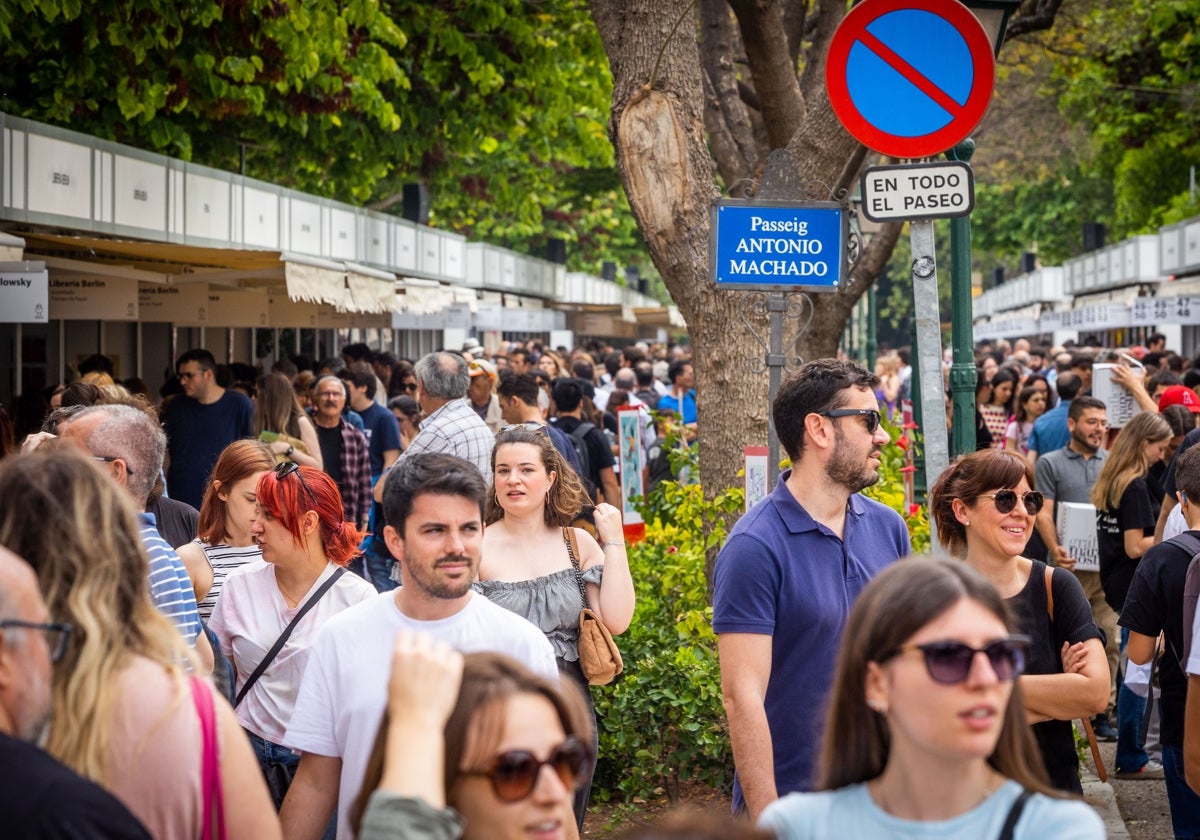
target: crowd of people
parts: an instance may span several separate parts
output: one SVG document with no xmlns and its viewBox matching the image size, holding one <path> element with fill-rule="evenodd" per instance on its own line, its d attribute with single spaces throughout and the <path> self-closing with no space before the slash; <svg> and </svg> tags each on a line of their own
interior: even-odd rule
<svg viewBox="0 0 1200 840">
<path fill-rule="evenodd" d="M 692 361 L 675 347 L 485 349 L 472 342 L 407 362 L 358 344 L 319 364 L 280 359 L 267 371 L 231 370 L 200 348 L 182 354 L 160 405 L 99 368 L 50 395 L 55 401 L 0 462 L 0 766 L 38 795 L 5 796 L 0 817 L 20 836 L 200 838 L 579 838 L 600 743 L 579 637 L 582 609 L 618 637 L 634 620 L 634 579 L 625 544 L 614 409 L 637 407 L 646 484 L 664 445 L 692 446 L 700 431 Z M 1152 352 L 1112 374 L 1142 410 L 1118 431 L 1107 429 L 1105 404 L 1087 393 L 1092 359 L 1027 348 L 980 348 L 979 451 L 953 464 L 930 488 L 930 516 L 947 557 L 913 558 L 905 519 L 859 492 L 877 482 L 888 417 L 911 395 L 905 354 L 888 355 L 875 374 L 843 360 L 814 360 L 784 380 L 771 412 L 790 465 L 772 492 L 734 525 L 713 566 L 713 616 L 735 773 L 732 807 L 741 820 L 643 831 L 637 837 L 1009 836 L 1103 837 L 1100 819 L 1082 800 L 1072 720 L 1118 741 L 1116 774 L 1165 781 L 1178 837 L 1200 836 L 1200 733 L 1200 700 L 1187 701 L 1188 673 L 1200 674 L 1200 651 L 1184 618 L 1186 565 L 1200 549 L 1200 514 L 1189 499 L 1200 499 L 1200 397 L 1153 367 Z M 1077 568 L 1076 543 L 1058 533 L 1055 505 L 1092 505 L 1098 569 Z M 1140 696 L 1127 664 L 1156 661 L 1159 678 Z M 1055 359 L 1053 377 L 1031 368 L 1033 359 Z M 1142 731 L 1157 716 L 1158 751 Z"/>
</svg>

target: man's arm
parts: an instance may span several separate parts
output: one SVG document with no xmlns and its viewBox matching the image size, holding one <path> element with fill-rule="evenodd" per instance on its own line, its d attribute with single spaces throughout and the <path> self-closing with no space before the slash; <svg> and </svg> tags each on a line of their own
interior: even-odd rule
<svg viewBox="0 0 1200 840">
<path fill-rule="evenodd" d="M 765 807 L 778 798 L 775 779 L 772 740 L 765 710 L 765 699 L 772 662 L 772 636 L 748 633 L 723 633 L 718 636 L 718 644 L 723 700 L 728 721 L 735 764 L 751 821 L 756 821 Z"/>
<path fill-rule="evenodd" d="M 1154 538 L 1154 543 L 1160 543 L 1163 539 L 1166 525 L 1170 515 L 1177 503 L 1177 500 L 1173 494 L 1167 493 L 1164 496 L 1158 519 L 1156 523 Z"/>
<path fill-rule="evenodd" d="M 1185 777 L 1191 789 L 1200 795 L 1200 675 L 1189 674 L 1184 729 L 1184 765 Z"/>
<path fill-rule="evenodd" d="M 1144 665 L 1149 662 L 1154 653 L 1157 639 L 1131 630 L 1128 638 L 1126 651 L 1129 660 L 1137 665 Z"/>
<path fill-rule="evenodd" d="M 304 753 L 299 762 L 295 776 L 280 810 L 283 835 L 288 840 L 320 840 L 337 804 L 342 764 L 341 758 L 325 756 L 313 753 Z"/>
</svg>

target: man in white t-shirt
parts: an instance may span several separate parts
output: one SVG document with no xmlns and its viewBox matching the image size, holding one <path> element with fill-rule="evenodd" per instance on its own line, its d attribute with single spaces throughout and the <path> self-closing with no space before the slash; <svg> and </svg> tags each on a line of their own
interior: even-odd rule
<svg viewBox="0 0 1200 840">
<path fill-rule="evenodd" d="M 322 628 L 311 653 L 283 744 L 302 753 L 297 773 L 280 812 L 285 836 L 291 840 L 318 840 L 337 804 L 339 840 L 350 840 L 349 811 L 363 784 L 367 764 L 386 705 L 390 658 L 396 633 L 403 630 L 428 634 L 462 652 L 495 651 L 512 656 L 540 675 L 557 680 L 557 668 L 550 642 L 536 626 L 471 591 L 481 556 L 486 483 L 472 463 L 448 454 L 429 452 L 401 460 L 386 481 L 383 498 L 385 542 L 400 564 L 404 586 L 370 599 L 335 616 Z"/>
</svg>

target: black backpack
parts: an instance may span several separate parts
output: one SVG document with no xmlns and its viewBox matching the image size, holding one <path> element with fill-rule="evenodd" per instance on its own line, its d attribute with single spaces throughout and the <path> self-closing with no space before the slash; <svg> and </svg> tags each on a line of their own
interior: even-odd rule
<svg viewBox="0 0 1200 840">
<path fill-rule="evenodd" d="M 1200 541 L 1192 533 L 1184 532 L 1167 541 L 1183 548 L 1192 555 L 1186 573 L 1183 597 L 1183 655 L 1179 662 L 1180 667 L 1186 672 L 1187 662 L 1191 652 L 1193 622 L 1200 597 L 1200 551 Z"/>
<path fill-rule="evenodd" d="M 597 427 L 591 422 L 581 422 L 576 429 L 568 434 L 574 448 L 580 464 L 580 477 L 589 490 L 594 490 L 589 452 L 585 437 L 590 431 Z"/>
</svg>

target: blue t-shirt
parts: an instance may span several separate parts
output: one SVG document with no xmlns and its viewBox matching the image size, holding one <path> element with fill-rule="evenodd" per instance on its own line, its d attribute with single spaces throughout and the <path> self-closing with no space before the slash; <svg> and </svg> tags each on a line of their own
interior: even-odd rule
<svg viewBox="0 0 1200 840">
<path fill-rule="evenodd" d="M 1059 405 L 1045 413 L 1034 422 L 1027 444 L 1029 450 L 1043 454 L 1060 449 L 1070 443 L 1070 434 L 1067 423 L 1070 401 L 1063 400 Z"/>
<path fill-rule="evenodd" d="M 954 818 L 936 821 L 916 821 L 897 818 L 882 810 L 873 800 L 866 784 L 856 784 L 831 792 L 793 794 L 777 800 L 763 811 L 757 826 L 773 832 L 777 840 L 814 840 L 818 838 L 938 838 L 942 840 L 975 840 L 998 837 L 1021 788 L 1016 782 L 1009 780 L 977 807 Z M 1102 840 L 1106 836 L 1102 818 L 1085 802 L 1074 799 L 1058 799 L 1036 794 L 1029 798 L 1014 828 L 1013 840 L 1040 840 L 1045 837 L 1060 840 Z"/>
<path fill-rule="evenodd" d="M 697 413 L 694 389 L 688 391 L 683 397 L 681 407 L 680 400 L 669 393 L 659 398 L 657 406 L 657 411 L 671 411 L 681 415 L 683 424 L 697 423 Z"/>
<path fill-rule="evenodd" d="M 369 407 L 359 412 L 363 423 L 363 430 L 369 444 L 369 451 L 372 477 L 377 476 L 383 471 L 383 453 L 388 450 L 401 450 L 400 435 L 397 418 L 389 410 L 373 402 Z"/>
<path fill-rule="evenodd" d="M 899 513 L 858 493 L 849 498 L 844 541 L 805 512 L 785 484 L 791 470 L 784 472 L 772 493 L 738 521 L 717 558 L 714 576 L 713 627 L 716 633 L 752 633 L 772 636 L 772 662 L 765 702 L 773 749 L 776 788 L 779 794 L 811 789 L 824 727 L 826 699 L 832 684 L 838 646 L 852 604 L 870 578 L 892 562 L 911 553 L 908 531 Z M 735 775 L 733 801 L 735 813 L 745 807 L 739 780 Z"/>
<path fill-rule="evenodd" d="M 169 496 L 200 510 L 207 481 L 220 454 L 229 443 L 252 435 L 253 404 L 243 393 L 228 388 L 218 402 L 206 404 L 180 394 L 169 401 L 163 417 L 163 425 L 167 436 L 170 461 L 166 478 Z"/>
</svg>

